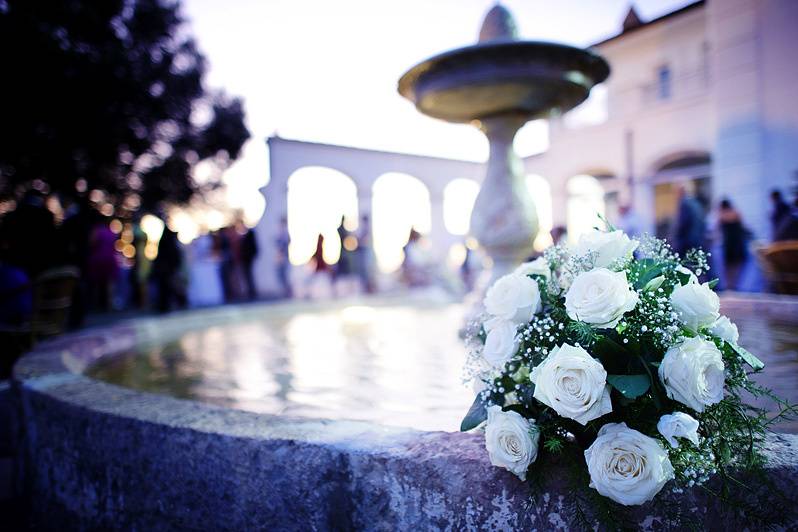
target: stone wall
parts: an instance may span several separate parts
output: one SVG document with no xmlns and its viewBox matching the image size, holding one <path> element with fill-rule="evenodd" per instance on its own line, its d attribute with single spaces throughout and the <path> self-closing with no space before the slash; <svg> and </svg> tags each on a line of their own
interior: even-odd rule
<svg viewBox="0 0 798 532">
<path fill-rule="evenodd" d="M 332 530 L 383 530 L 572 529 L 575 525 L 566 463 L 548 468 L 540 489 L 534 492 L 510 473 L 489 464 L 482 434 L 427 433 L 381 427 L 359 422 L 297 420 L 225 409 L 121 389 L 69 373 L 22 379 L 18 390 L 24 406 L 24 444 L 27 452 L 26 483 L 35 526 L 52 529 L 66 526 L 95 529 Z M 635 509 L 633 517 L 645 529 L 667 528 L 670 508 L 677 504 L 711 527 L 730 528 L 746 524 L 745 516 L 735 516 L 700 489 Z M 798 436 L 780 435 L 769 441 L 771 461 L 768 478 L 792 497 L 798 486 Z M 765 491 L 751 501 L 770 504 L 771 492 Z"/>
</svg>

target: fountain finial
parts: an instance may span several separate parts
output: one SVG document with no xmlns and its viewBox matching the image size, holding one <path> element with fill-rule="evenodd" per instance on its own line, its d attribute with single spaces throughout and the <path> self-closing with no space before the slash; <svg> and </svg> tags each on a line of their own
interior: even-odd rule
<svg viewBox="0 0 798 532">
<path fill-rule="evenodd" d="M 517 25 L 513 16 L 509 10 L 498 2 L 488 11 L 483 21 L 479 36 L 478 42 L 482 43 L 496 41 L 513 41 L 519 38 Z"/>
</svg>

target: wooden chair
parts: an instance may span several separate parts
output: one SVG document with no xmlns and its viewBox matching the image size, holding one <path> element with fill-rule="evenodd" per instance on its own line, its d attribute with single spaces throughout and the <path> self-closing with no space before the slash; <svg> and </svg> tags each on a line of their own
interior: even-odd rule
<svg viewBox="0 0 798 532">
<path fill-rule="evenodd" d="M 756 249 L 756 255 L 759 262 L 774 291 L 783 294 L 798 295 L 798 240 L 776 242 L 766 246 L 762 246 Z"/>
<path fill-rule="evenodd" d="M 0 341 L 4 345 L 0 359 L 0 378 L 7 375 L 16 358 L 40 340 L 60 334 L 65 330 L 74 292 L 79 276 L 78 268 L 64 267 L 48 270 L 37 276 L 31 285 L 32 295 L 32 311 L 29 319 L 18 325 L 0 325 Z"/>
</svg>

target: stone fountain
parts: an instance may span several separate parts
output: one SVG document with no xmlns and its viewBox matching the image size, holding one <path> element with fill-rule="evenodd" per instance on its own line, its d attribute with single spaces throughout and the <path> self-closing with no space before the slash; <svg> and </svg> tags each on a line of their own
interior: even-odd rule
<svg viewBox="0 0 798 532">
<path fill-rule="evenodd" d="M 426 60 L 409 69 L 399 80 L 398 89 L 400 94 L 414 103 L 419 111 L 429 116 L 455 123 L 472 123 L 488 137 L 490 149 L 486 175 L 472 212 L 470 231 L 493 261 L 491 281 L 508 272 L 532 252 L 532 243 L 538 231 L 538 221 L 534 204 L 525 187 L 522 162 L 514 150 L 513 140 L 518 130 L 528 121 L 566 112 L 584 101 L 593 87 L 608 77 L 610 68 L 605 60 L 591 51 L 554 43 L 519 40 L 515 22 L 508 9 L 498 4 L 488 12 L 482 26 L 477 44 L 449 51 Z"/>
</svg>

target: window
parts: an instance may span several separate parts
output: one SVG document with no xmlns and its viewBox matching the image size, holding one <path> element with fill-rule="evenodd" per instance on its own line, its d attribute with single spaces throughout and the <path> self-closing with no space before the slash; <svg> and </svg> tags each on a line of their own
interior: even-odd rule
<svg viewBox="0 0 798 532">
<path fill-rule="evenodd" d="M 659 68 L 657 75 L 657 95 L 660 100 L 666 100 L 671 98 L 671 79 L 672 77 L 670 67 L 666 65 Z"/>
</svg>

